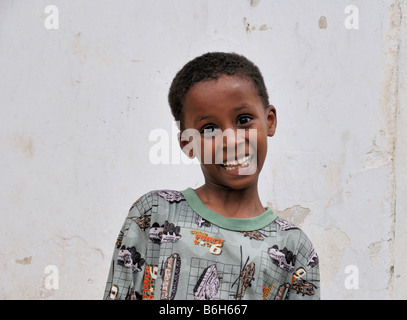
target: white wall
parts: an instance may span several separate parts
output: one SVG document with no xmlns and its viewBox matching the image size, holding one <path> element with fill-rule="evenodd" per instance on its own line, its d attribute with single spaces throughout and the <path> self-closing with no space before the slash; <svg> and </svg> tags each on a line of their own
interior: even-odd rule
<svg viewBox="0 0 407 320">
<path fill-rule="evenodd" d="M 199 166 L 180 164 L 152 165 L 149 156 L 150 149 L 157 143 L 149 140 L 150 132 L 160 128 L 170 133 L 173 125 L 167 101 L 168 88 L 175 73 L 187 61 L 207 51 L 232 51 L 244 54 L 259 66 L 265 77 L 271 100 L 278 112 L 278 132 L 270 141 L 270 153 L 260 182 L 261 198 L 281 216 L 298 224 L 312 240 L 320 256 L 323 299 L 376 299 L 407 298 L 406 254 L 407 222 L 405 217 L 407 181 L 406 160 L 407 46 L 407 23 L 399 18 L 407 13 L 406 0 L 338 0 L 334 1 L 314 0 L 207 0 L 45 1 L 17 1 L 5 0 L 0 2 L 0 216 L 0 299 L 101 299 L 116 237 L 131 204 L 142 194 L 152 189 L 197 187 L 203 181 Z M 349 4 L 359 9 L 359 29 L 346 29 L 344 22 L 351 13 L 344 13 Z M 59 21 L 58 29 L 46 29 L 56 24 L 44 10 L 49 5 L 57 5 Z M 57 267 L 59 277 L 58 288 L 50 288 L 47 279 L 56 272 L 44 269 L 49 265 Z M 348 286 L 354 284 L 358 274 L 358 288 Z"/>
</svg>

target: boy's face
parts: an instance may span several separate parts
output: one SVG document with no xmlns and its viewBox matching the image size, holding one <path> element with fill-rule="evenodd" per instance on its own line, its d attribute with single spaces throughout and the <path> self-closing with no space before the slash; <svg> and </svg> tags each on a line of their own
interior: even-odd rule
<svg viewBox="0 0 407 320">
<path fill-rule="evenodd" d="M 185 132 L 195 132 L 194 140 L 195 146 L 190 152 L 185 152 L 191 157 L 197 156 L 200 161 L 206 184 L 229 189 L 242 189 L 257 184 L 258 176 L 264 163 L 267 152 L 267 137 L 274 135 L 276 127 L 276 112 L 273 106 L 264 107 L 252 82 L 237 76 L 222 76 L 217 80 L 196 83 L 188 92 L 185 97 L 183 107 Z M 182 150 L 190 143 L 181 139 L 180 143 Z"/>
</svg>

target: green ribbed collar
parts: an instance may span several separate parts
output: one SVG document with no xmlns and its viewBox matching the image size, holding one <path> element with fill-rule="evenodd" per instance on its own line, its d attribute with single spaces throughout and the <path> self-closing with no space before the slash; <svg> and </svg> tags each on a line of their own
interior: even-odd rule
<svg viewBox="0 0 407 320">
<path fill-rule="evenodd" d="M 267 207 L 265 209 L 266 211 L 259 215 L 253 218 L 228 218 L 223 216 L 218 213 L 207 208 L 192 188 L 188 188 L 187 190 L 181 191 L 190 207 L 198 214 L 203 218 L 208 221 L 222 228 L 235 231 L 251 231 L 258 230 L 263 228 L 275 220 L 277 217 L 271 209 Z"/>
</svg>

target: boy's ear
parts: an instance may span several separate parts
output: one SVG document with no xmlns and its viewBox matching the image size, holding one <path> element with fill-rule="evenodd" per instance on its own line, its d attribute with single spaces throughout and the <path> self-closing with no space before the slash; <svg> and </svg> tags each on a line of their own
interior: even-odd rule
<svg viewBox="0 0 407 320">
<path fill-rule="evenodd" d="M 267 133 L 269 137 L 272 137 L 275 133 L 277 125 L 277 116 L 275 107 L 273 105 L 269 105 L 266 110 L 267 126 Z"/>
</svg>

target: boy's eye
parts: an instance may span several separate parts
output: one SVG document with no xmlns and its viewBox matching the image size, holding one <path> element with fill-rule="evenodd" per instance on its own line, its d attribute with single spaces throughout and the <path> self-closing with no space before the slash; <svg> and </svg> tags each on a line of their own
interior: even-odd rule
<svg viewBox="0 0 407 320">
<path fill-rule="evenodd" d="M 216 128 L 214 125 L 207 125 L 209 126 L 204 126 L 206 127 L 202 128 L 200 133 L 203 134 L 213 134 L 215 132 Z"/>
<path fill-rule="evenodd" d="M 238 118 L 237 123 L 241 125 L 247 124 L 248 122 L 252 120 L 252 117 L 248 116 L 242 116 Z"/>
</svg>

